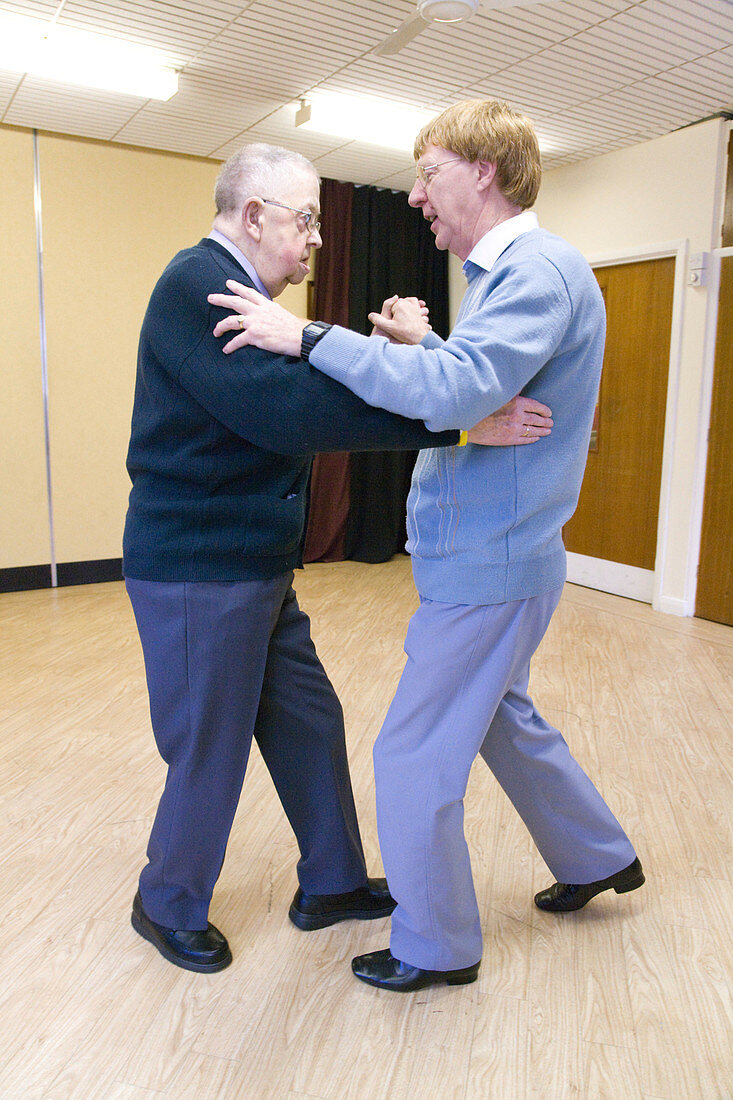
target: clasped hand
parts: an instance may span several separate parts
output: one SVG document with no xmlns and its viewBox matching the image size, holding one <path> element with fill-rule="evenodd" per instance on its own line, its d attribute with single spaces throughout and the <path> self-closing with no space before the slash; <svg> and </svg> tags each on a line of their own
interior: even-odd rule
<svg viewBox="0 0 733 1100">
<path fill-rule="evenodd" d="M 373 327 L 372 335 L 385 336 L 392 343 L 418 344 L 432 328 L 428 321 L 429 312 L 425 302 L 415 297 L 403 298 L 395 295 L 384 301 L 380 313 L 373 312 L 368 315 Z"/>
</svg>

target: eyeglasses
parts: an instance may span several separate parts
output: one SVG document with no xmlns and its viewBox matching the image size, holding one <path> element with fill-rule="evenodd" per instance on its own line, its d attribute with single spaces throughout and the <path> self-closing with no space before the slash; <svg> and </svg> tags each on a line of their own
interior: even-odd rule
<svg viewBox="0 0 733 1100">
<path fill-rule="evenodd" d="M 429 165 L 424 165 L 418 162 L 416 165 L 416 178 L 426 187 L 430 182 L 436 173 L 438 168 L 443 165 L 451 163 L 456 163 L 462 158 L 451 158 L 447 160 Z"/>
<path fill-rule="evenodd" d="M 274 205 L 294 212 L 300 216 L 303 220 L 303 224 L 302 229 L 307 231 L 308 233 L 319 232 L 321 227 L 321 222 L 318 220 L 313 220 L 317 217 L 313 211 L 307 211 L 292 207 L 274 200 L 261 200 L 266 204 Z"/>
</svg>

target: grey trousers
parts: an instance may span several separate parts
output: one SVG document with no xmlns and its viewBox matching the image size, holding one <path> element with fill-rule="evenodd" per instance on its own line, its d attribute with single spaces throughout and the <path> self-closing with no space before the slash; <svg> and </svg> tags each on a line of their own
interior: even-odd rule
<svg viewBox="0 0 733 1100">
<path fill-rule="evenodd" d="M 177 929 L 205 929 L 213 889 L 219 875 L 244 778 L 252 739 L 256 740 L 301 850 L 297 870 L 300 885 L 308 893 L 336 893 L 358 888 L 367 878 L 348 768 L 342 709 L 312 644 L 308 617 L 299 609 L 289 574 L 262 581 L 181 583 L 128 580 L 127 584 L 143 648 L 154 736 L 169 770 L 148 843 L 148 861 L 139 878 L 144 911 L 156 922 Z"/>
<path fill-rule="evenodd" d="M 530 661 L 546 630 L 563 589 L 509 604 L 472 606 L 423 601 L 410 623 L 405 644 L 407 663 L 374 750 L 378 830 L 383 861 L 390 888 L 398 904 L 392 916 L 391 949 L 394 956 L 420 968 L 442 970 L 471 966 L 482 957 L 482 937 L 463 823 L 463 803 L 472 762 L 481 754 L 526 824 L 549 869 L 558 881 L 580 883 L 601 879 L 624 868 L 636 857 L 632 845 L 593 784 L 571 755 L 563 736 L 539 715 L 527 693 Z"/>
</svg>

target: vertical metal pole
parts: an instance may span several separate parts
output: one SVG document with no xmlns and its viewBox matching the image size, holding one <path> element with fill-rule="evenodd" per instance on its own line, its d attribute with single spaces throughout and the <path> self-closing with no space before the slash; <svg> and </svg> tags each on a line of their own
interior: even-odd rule
<svg viewBox="0 0 733 1100">
<path fill-rule="evenodd" d="M 56 558 L 51 463 L 47 349 L 43 261 L 42 211 L 38 131 L 33 129 L 34 176 L 34 201 L 36 232 L 39 306 L 39 317 L 42 389 L 43 401 L 48 512 L 50 544 L 51 587 L 57 587 L 57 565 Z"/>
</svg>

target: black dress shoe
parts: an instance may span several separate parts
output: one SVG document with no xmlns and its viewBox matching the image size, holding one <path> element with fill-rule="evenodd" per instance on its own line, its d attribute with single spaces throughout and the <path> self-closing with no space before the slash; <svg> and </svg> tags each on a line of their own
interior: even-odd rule
<svg viewBox="0 0 733 1100">
<path fill-rule="evenodd" d="M 478 975 L 480 962 L 463 969 L 443 971 L 424 970 L 401 961 L 393 957 L 389 948 L 355 957 L 352 961 L 352 969 L 356 977 L 370 985 L 390 990 L 404 992 L 414 991 L 444 982 L 449 985 L 462 985 L 474 982 Z"/>
<path fill-rule="evenodd" d="M 547 889 L 536 894 L 534 900 L 538 908 L 550 912 L 568 912 L 577 910 L 583 907 L 596 895 L 612 888 L 618 893 L 624 893 L 638 888 L 646 881 L 639 858 L 635 858 L 628 867 L 604 879 L 585 884 L 566 884 L 557 882 Z"/>
<path fill-rule="evenodd" d="M 208 973 L 212 973 L 223 969 L 231 963 L 232 957 L 226 938 L 210 922 L 205 930 L 194 931 L 188 930 L 172 930 L 153 921 L 144 912 L 139 891 L 133 902 L 131 922 L 134 929 L 144 938 L 153 944 L 168 961 L 187 970 Z"/>
<path fill-rule="evenodd" d="M 289 918 L 300 930 L 313 930 L 323 928 L 347 919 L 368 920 L 389 916 L 397 904 L 389 893 L 386 879 L 378 879 L 368 879 L 367 885 L 348 892 L 322 895 L 306 894 L 298 887 L 289 911 Z"/>
</svg>

